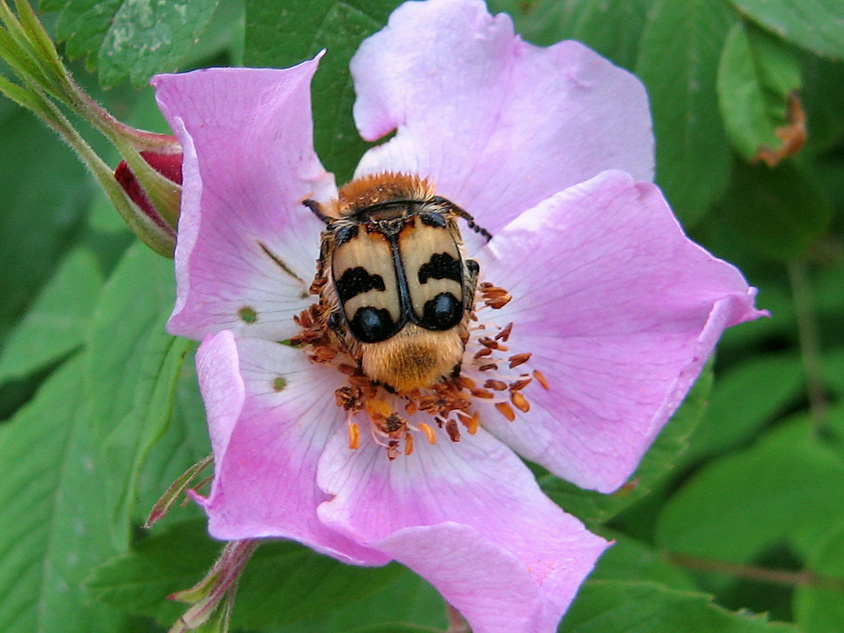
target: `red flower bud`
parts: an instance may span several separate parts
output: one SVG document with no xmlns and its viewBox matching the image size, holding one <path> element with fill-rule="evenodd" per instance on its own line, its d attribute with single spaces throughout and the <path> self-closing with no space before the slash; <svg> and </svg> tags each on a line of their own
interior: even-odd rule
<svg viewBox="0 0 844 633">
<path fill-rule="evenodd" d="M 123 159 L 115 170 L 114 177 L 132 201 L 149 217 L 158 225 L 166 229 L 172 229 L 157 210 L 153 206 L 134 174 Z M 183 157 L 182 153 L 164 154 L 141 150 L 140 155 L 150 166 L 167 179 L 181 186 L 182 180 L 182 163 Z"/>
</svg>

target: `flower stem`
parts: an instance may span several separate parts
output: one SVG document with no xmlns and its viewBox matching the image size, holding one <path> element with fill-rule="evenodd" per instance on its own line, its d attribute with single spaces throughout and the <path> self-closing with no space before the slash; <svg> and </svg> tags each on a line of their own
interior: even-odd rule
<svg viewBox="0 0 844 633">
<path fill-rule="evenodd" d="M 797 321 L 798 335 L 801 358 L 805 377 L 808 398 L 813 421 L 816 429 L 820 427 L 827 408 L 827 401 L 822 376 L 821 367 L 819 337 L 812 304 L 806 264 L 802 261 L 793 261 L 788 264 L 788 271 Z"/>
<path fill-rule="evenodd" d="M 820 575 L 808 570 L 798 571 L 774 569 L 670 552 L 665 552 L 664 557 L 671 563 L 680 567 L 701 571 L 712 572 L 765 583 L 783 585 L 793 587 L 798 586 L 819 588 L 844 593 L 844 579 Z"/>
</svg>

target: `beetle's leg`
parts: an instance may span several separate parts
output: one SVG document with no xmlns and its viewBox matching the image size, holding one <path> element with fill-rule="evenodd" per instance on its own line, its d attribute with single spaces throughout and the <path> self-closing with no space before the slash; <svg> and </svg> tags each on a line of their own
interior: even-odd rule
<svg viewBox="0 0 844 633">
<path fill-rule="evenodd" d="M 464 289 L 464 310 L 470 311 L 474 308 L 475 296 L 479 274 L 479 265 L 477 261 L 468 258 L 465 262 Z"/>
</svg>

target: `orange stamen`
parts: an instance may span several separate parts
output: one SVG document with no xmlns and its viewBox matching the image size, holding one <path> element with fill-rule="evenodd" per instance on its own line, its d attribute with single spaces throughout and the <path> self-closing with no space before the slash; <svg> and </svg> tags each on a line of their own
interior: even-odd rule
<svg viewBox="0 0 844 633">
<path fill-rule="evenodd" d="M 531 357 L 531 353 L 519 353 L 521 354 L 516 354 L 509 357 L 509 367 L 513 368 L 522 364 L 526 363 Z"/>
<path fill-rule="evenodd" d="M 530 404 L 520 392 L 515 391 L 511 393 L 511 400 L 514 406 L 525 414 L 530 410 Z"/>
<path fill-rule="evenodd" d="M 405 436 L 405 446 L 404 455 L 411 455 L 413 452 L 413 437 L 411 433 L 407 433 Z"/>
<path fill-rule="evenodd" d="M 459 418 L 467 430 L 470 435 L 474 435 L 477 431 L 479 427 L 480 423 L 480 413 L 476 411 L 470 416 L 459 412 Z"/>
<path fill-rule="evenodd" d="M 460 438 L 460 433 L 456 422 L 452 418 L 445 423 L 445 429 L 448 435 L 452 442 L 459 442 Z"/>
<path fill-rule="evenodd" d="M 543 373 L 538 370 L 533 370 L 533 376 L 542 386 L 546 390 L 550 389 L 549 383 Z"/>
<path fill-rule="evenodd" d="M 436 444 L 436 435 L 434 429 L 426 423 L 419 423 L 418 425 L 419 427 L 425 435 L 428 443 L 432 445 Z"/>
<path fill-rule="evenodd" d="M 350 423 L 347 428 L 348 432 L 349 440 L 349 448 L 353 450 L 359 448 L 360 444 L 360 432 L 358 424 L 354 423 Z"/>
<path fill-rule="evenodd" d="M 494 397 L 494 393 L 488 390 L 482 389 L 472 389 L 471 392 L 475 397 L 483 399 L 491 399 Z"/>
<path fill-rule="evenodd" d="M 505 402 L 499 402 L 494 405 L 499 412 L 509 421 L 511 422 L 515 420 L 515 414 L 512 408 L 509 403 Z"/>
<path fill-rule="evenodd" d="M 467 389 L 472 389 L 476 387 L 476 382 L 470 378 L 464 375 L 460 375 L 458 379 L 460 386 Z"/>
</svg>

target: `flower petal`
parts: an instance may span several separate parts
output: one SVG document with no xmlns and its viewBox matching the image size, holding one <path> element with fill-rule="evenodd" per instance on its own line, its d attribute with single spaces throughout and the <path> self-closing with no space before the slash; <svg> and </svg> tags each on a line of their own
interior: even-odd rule
<svg viewBox="0 0 844 633">
<path fill-rule="evenodd" d="M 312 148 L 312 125 L 310 107 L 310 80 L 317 67 L 316 59 L 285 70 L 255 69 L 212 69 L 177 75 L 159 75 L 153 79 L 159 105 L 182 145 L 184 154 L 184 184 L 176 258 L 178 299 L 168 327 L 171 333 L 198 338 L 206 333 L 229 329 L 271 339 L 283 339 L 296 332 L 291 318 L 310 302 L 305 298 L 314 270 L 321 224 L 300 202 L 309 196 L 330 197 L 334 193 L 333 177 L 324 171 Z"/>
<path fill-rule="evenodd" d="M 426 578 L 465 616 L 475 633 L 551 633 L 607 543 L 586 530 L 579 521 L 563 512 L 540 491 L 532 475 L 513 452 L 482 430 L 458 443 L 442 441 L 433 446 L 419 440 L 413 454 L 388 461 L 383 448 L 368 440 L 355 450 L 349 450 L 343 433 L 332 436 L 318 467 L 318 484 L 335 498 L 320 505 L 318 515 L 329 526 L 359 542 L 387 554 Z"/>
<path fill-rule="evenodd" d="M 514 322 L 510 344 L 514 352 L 532 352 L 531 366 L 543 372 L 550 384 L 548 392 L 534 382 L 525 392 L 533 407 L 510 424 L 488 407 L 482 424 L 522 455 L 581 486 L 608 493 L 622 485 L 636 467 L 642 455 L 682 401 L 725 327 L 765 315 L 752 306 L 755 293 L 735 267 L 712 256 L 685 236 L 658 189 L 650 184 L 634 183 L 627 174 L 608 171 L 587 182 L 564 191 L 528 211 L 497 234 L 486 248 L 477 253 L 484 278 L 507 289 L 515 299 L 494 316 L 503 323 Z"/>
<path fill-rule="evenodd" d="M 268 537 L 291 538 L 344 561 L 362 564 L 384 564 L 388 558 L 355 543 L 322 525 L 316 517 L 316 507 L 329 497 L 315 486 L 316 465 L 332 428 L 339 424 L 340 410 L 336 407 L 332 391 L 341 380 L 340 374 L 309 363 L 300 351 L 272 342 L 253 339 L 236 340 L 230 331 L 206 337 L 197 354 L 197 368 L 202 394 L 205 401 L 215 460 L 215 476 L 209 498 L 197 498 L 209 515 L 209 531 L 214 537 L 227 540 Z"/>
<path fill-rule="evenodd" d="M 386 28 L 364 41 L 350 64 L 358 97 L 353 111 L 363 138 L 374 141 L 397 128 L 396 137 L 365 154 L 356 174 L 402 170 L 433 179 L 439 193 L 475 215 L 479 223 L 493 233 L 514 217 L 547 197 L 610 168 L 626 170 L 642 181 L 653 178 L 653 142 L 648 102 L 644 88 L 636 78 L 577 42 L 566 41 L 544 49 L 525 43 L 515 34 L 509 15 L 490 16 L 481 0 L 435 0 L 405 3 L 393 13 Z"/>
</svg>

